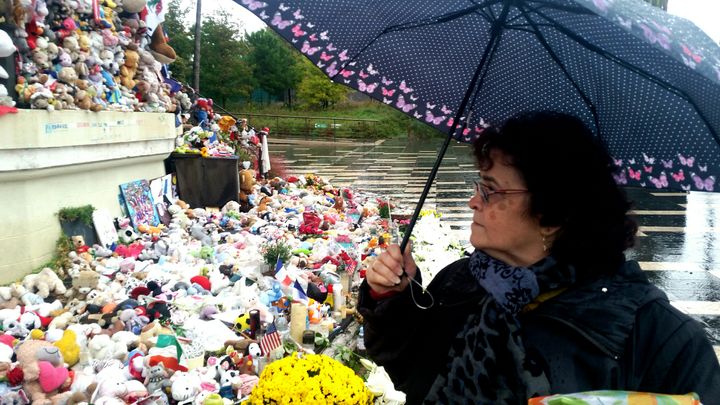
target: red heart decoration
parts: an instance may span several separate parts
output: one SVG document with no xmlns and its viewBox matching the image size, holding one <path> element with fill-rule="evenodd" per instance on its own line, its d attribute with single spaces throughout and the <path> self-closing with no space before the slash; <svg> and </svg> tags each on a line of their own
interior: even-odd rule
<svg viewBox="0 0 720 405">
<path fill-rule="evenodd" d="M 54 391 L 62 386 L 68 378 L 69 374 L 68 370 L 63 367 L 55 367 L 50 362 L 44 361 L 38 361 L 39 371 L 39 382 L 43 392 L 48 393 Z"/>
</svg>

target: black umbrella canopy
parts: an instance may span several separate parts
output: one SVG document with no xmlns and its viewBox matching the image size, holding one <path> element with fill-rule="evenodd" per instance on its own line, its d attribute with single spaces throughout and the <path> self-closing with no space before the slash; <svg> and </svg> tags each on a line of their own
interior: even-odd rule
<svg viewBox="0 0 720 405">
<path fill-rule="evenodd" d="M 387 0 L 383 1 L 339 0 L 271 1 L 235 0 L 261 18 L 334 80 L 365 93 L 451 135 L 459 141 L 472 141 L 487 124 L 498 124 L 518 112 L 546 108 L 579 116 L 602 138 L 621 169 L 616 180 L 622 184 L 654 188 L 716 191 L 715 181 L 720 175 L 720 48 L 692 23 L 636 0 L 497 0 L 477 1 Z"/>
</svg>

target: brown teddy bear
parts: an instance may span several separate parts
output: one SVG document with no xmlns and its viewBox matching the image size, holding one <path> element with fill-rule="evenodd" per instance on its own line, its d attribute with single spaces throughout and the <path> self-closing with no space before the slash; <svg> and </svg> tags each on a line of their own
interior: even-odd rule
<svg viewBox="0 0 720 405">
<path fill-rule="evenodd" d="M 99 284 L 100 276 L 97 272 L 89 270 L 83 270 L 72 276 L 72 288 L 68 290 L 64 295 L 69 298 L 72 297 L 83 300 L 89 292 L 97 288 Z"/>
<path fill-rule="evenodd" d="M 104 108 L 99 104 L 93 102 L 91 93 L 89 92 L 90 87 L 90 83 L 86 80 L 78 79 L 75 84 L 77 88 L 75 95 L 75 105 L 79 108 L 85 110 L 89 110 L 95 112 L 101 111 Z"/>
<path fill-rule="evenodd" d="M 120 68 L 121 84 L 129 89 L 133 89 L 136 83 L 134 79 L 139 63 L 140 55 L 136 50 L 130 49 L 125 49 L 125 60 L 124 64 Z"/>
<path fill-rule="evenodd" d="M 238 198 L 241 205 L 240 211 L 245 212 L 250 211 L 251 205 L 250 207 L 249 197 L 253 192 L 253 188 L 255 184 L 255 171 L 249 168 L 250 166 L 249 162 L 243 162 L 243 169 L 239 173 L 239 177 L 240 189 Z"/>
</svg>

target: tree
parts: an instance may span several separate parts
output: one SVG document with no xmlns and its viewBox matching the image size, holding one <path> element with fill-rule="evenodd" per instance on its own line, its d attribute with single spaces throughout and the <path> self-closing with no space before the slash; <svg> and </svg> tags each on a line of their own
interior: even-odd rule
<svg viewBox="0 0 720 405">
<path fill-rule="evenodd" d="M 202 27 L 201 72 L 200 86 L 203 95 L 210 97 L 224 107 L 231 98 L 244 97 L 249 97 L 254 85 L 252 70 L 246 59 L 249 49 L 247 42 L 241 37 L 239 24 L 233 20 L 228 12 L 223 10 L 205 20 Z"/>
<path fill-rule="evenodd" d="M 171 73 L 175 79 L 184 83 L 190 83 L 192 66 L 193 42 L 193 35 L 187 30 L 185 22 L 188 10 L 182 7 L 180 0 L 171 0 L 165 18 L 163 26 L 169 38 L 168 44 L 173 47 L 177 55 L 177 59 L 170 66 Z"/>
<path fill-rule="evenodd" d="M 656 7 L 658 7 L 664 10 L 667 10 L 668 2 L 670 0 L 643 0 L 645 1 Z"/>
<path fill-rule="evenodd" d="M 281 97 L 291 89 L 296 89 L 302 78 L 302 72 L 297 53 L 290 45 L 269 28 L 266 28 L 246 36 L 250 51 L 247 58 L 248 63 L 252 66 L 253 74 L 258 86 L 274 96 Z M 288 97 L 287 102 L 291 106 L 293 101 Z"/>
<path fill-rule="evenodd" d="M 298 87 L 298 97 L 306 103 L 309 107 L 314 108 L 326 109 L 343 100 L 350 91 L 350 89 L 335 83 L 307 59 L 302 58 L 302 66 L 303 78 Z"/>
</svg>

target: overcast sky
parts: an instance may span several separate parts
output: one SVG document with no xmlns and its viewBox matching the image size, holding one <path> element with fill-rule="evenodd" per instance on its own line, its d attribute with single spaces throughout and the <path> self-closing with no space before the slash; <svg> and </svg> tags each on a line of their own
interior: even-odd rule
<svg viewBox="0 0 720 405">
<path fill-rule="evenodd" d="M 712 38 L 717 42 L 720 42 L 720 0 L 669 0 L 668 5 L 668 12 L 682 17 L 691 20 L 708 34 Z M 231 0 L 206 0 L 202 2 L 203 14 L 211 14 L 220 9 L 225 8 L 238 18 L 246 31 L 251 32 L 261 29 L 266 26 L 262 21 L 240 5 Z M 194 12 L 196 0 L 181 0 L 187 7 L 192 9 L 188 17 L 194 22 Z"/>
</svg>

